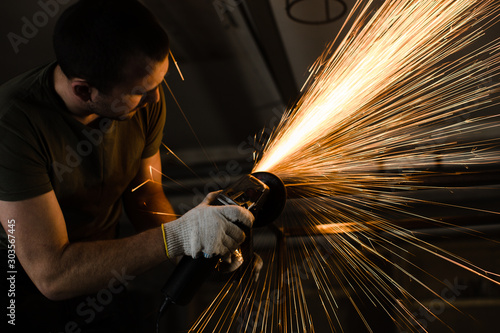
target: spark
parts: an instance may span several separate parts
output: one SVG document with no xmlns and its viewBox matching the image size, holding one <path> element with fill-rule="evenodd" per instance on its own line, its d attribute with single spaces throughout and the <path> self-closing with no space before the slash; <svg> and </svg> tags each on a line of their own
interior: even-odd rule
<svg viewBox="0 0 500 333">
<path fill-rule="evenodd" d="M 201 142 L 201 141 L 194 130 L 185 113 L 179 103 L 172 90 L 164 78 L 163 81 L 173 99 L 182 115 L 191 132 L 195 138 L 203 152 L 208 161 L 211 161 L 214 166 L 217 170 L 219 170 L 216 164 L 213 160 L 209 155 L 208 153 Z"/>
<path fill-rule="evenodd" d="M 148 179 L 144 181 L 140 184 L 131 190 L 131 192 L 134 192 L 143 186 L 150 182 L 152 182 L 152 179 Z"/>
<path fill-rule="evenodd" d="M 195 176 L 199 179 L 201 180 L 201 177 L 191 168 L 180 158 L 166 145 L 163 143 L 161 144 L 168 150 L 169 154 L 171 154 L 175 158 L 185 167 Z"/>
<path fill-rule="evenodd" d="M 179 66 L 171 50 L 170 49 L 169 53 L 172 59 L 179 74 L 182 81 L 184 81 L 184 78 Z"/>
<path fill-rule="evenodd" d="M 171 213 L 159 212 L 155 211 L 143 210 L 141 211 L 149 214 L 156 215 L 170 216 L 178 218 L 182 215 Z"/>
<path fill-rule="evenodd" d="M 447 228 L 456 227 L 449 223 L 415 213 L 410 206 L 419 204 L 456 205 L 413 198 L 407 193 L 439 187 L 424 184 L 423 177 L 445 174 L 431 170 L 433 166 L 465 169 L 476 166 L 498 164 L 500 160 L 498 131 L 500 127 L 500 114 L 491 112 L 491 108 L 499 104 L 500 38 L 463 55 L 464 49 L 474 45 L 498 19 L 500 8 L 497 1 L 446 0 L 436 1 L 385 1 L 377 10 L 372 1 L 358 1 L 343 27 L 347 32 L 336 48 L 331 43 L 310 69 L 310 75 L 297 102 L 283 116 L 282 120 L 257 156 L 257 161 L 253 171 L 267 171 L 278 175 L 287 185 L 289 213 L 281 220 L 282 236 L 266 256 L 269 262 L 263 280 L 238 286 L 237 280 L 228 286 L 236 288 L 219 294 L 213 306 L 205 314 L 218 319 L 218 326 L 210 326 L 206 315 L 190 331 L 226 332 L 236 328 L 246 332 L 315 332 L 314 319 L 318 314 L 312 311 L 305 289 L 312 284 L 317 291 L 316 300 L 322 307 L 331 331 L 344 331 L 340 317 L 339 297 L 348 301 L 368 331 L 374 331 L 360 304 L 367 303 L 385 313 L 400 330 L 428 332 L 411 307 L 416 305 L 438 322 L 439 317 L 386 270 L 391 269 L 425 290 L 432 297 L 451 307 L 452 303 L 424 281 L 424 277 L 442 285 L 442 281 L 413 262 L 414 252 L 424 252 L 500 286 L 500 275 L 481 268 L 456 255 L 418 237 L 390 216 L 404 216 Z M 292 238 L 294 227 L 298 222 L 302 231 L 301 237 Z M 496 211 L 461 207 L 479 212 L 498 215 Z M 238 289 L 243 293 L 237 301 L 233 298 Z M 456 226 L 473 234 L 473 229 Z M 220 318 L 231 315 L 229 321 Z"/>
</svg>

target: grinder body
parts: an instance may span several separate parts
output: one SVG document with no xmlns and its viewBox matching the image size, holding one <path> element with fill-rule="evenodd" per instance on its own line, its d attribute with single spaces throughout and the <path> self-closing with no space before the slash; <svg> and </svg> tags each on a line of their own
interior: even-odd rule
<svg viewBox="0 0 500 333">
<path fill-rule="evenodd" d="M 262 227 L 275 220 L 280 214 L 283 209 L 286 198 L 286 193 L 284 185 L 278 177 L 270 173 L 264 172 L 260 172 L 244 176 L 236 182 L 219 193 L 212 205 L 237 205 L 249 210 L 255 217 L 253 227 Z M 189 256 L 184 256 L 178 264 L 162 289 L 162 292 L 171 303 L 179 305 L 187 305 L 199 289 L 205 280 L 215 269 L 220 259 L 219 255 L 207 258 L 201 254 L 196 259 Z M 246 242 L 241 246 L 246 248 L 241 251 L 247 255 L 246 261 L 248 258 L 248 254 L 253 254 L 253 250 L 251 244 L 251 234 L 252 230 L 241 223 L 235 222 L 237 226 L 242 229 L 246 236 Z"/>
</svg>

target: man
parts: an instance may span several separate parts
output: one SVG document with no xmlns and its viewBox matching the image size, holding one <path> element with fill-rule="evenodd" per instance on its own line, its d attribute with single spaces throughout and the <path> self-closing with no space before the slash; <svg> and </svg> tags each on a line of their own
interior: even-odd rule
<svg viewBox="0 0 500 333">
<path fill-rule="evenodd" d="M 14 287 L 16 310 L 16 328 L 33 323 L 38 332 L 61 331 L 83 332 L 87 329 L 118 332 L 125 319 L 108 302 L 109 297 L 120 300 L 115 293 L 128 282 L 124 277 L 137 275 L 169 258 L 185 255 L 224 255 L 233 251 L 245 239 L 242 231 L 231 222 L 237 220 L 250 226 L 254 218 L 247 210 L 237 207 L 209 206 L 214 194 L 208 195 L 204 202 L 178 219 L 164 195 L 159 174 L 150 170 L 161 170 L 159 149 L 165 118 L 165 105 L 161 84 L 169 66 L 168 37 L 150 12 L 135 0 L 82 0 L 64 12 L 58 21 L 54 34 L 54 48 L 57 61 L 15 78 L 0 88 L 0 207 L 2 264 L 9 263 L 5 271 L 16 270 Z M 127 214 L 139 233 L 128 238 L 116 239 L 118 219 L 122 208 L 122 203 Z M 89 300 L 88 294 L 101 292 L 102 305 L 90 298 L 88 309 L 95 309 L 92 316 L 81 300 Z M 14 249 L 18 262 L 7 261 Z M 155 211 L 168 214 L 150 214 Z"/>
</svg>

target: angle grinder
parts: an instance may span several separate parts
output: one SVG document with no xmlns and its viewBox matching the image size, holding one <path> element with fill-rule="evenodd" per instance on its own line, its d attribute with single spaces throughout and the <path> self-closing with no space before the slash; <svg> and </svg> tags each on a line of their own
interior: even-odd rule
<svg viewBox="0 0 500 333">
<path fill-rule="evenodd" d="M 282 181 L 274 174 L 267 172 L 258 172 L 246 175 L 219 193 L 212 205 L 236 205 L 249 210 L 255 217 L 253 228 L 266 226 L 279 217 L 285 205 L 286 197 L 286 190 Z M 178 264 L 162 289 L 166 302 L 178 305 L 187 305 L 199 289 L 205 280 L 215 268 L 221 258 L 218 256 L 207 258 L 203 256 L 196 258 L 188 256 L 184 256 Z M 247 241 L 251 242 L 251 234 L 252 230 L 240 223 L 235 222 L 245 233 Z"/>
</svg>

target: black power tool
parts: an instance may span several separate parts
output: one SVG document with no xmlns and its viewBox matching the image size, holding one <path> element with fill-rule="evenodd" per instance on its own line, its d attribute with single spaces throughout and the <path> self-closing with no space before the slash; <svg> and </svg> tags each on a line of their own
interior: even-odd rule
<svg viewBox="0 0 500 333">
<path fill-rule="evenodd" d="M 274 221 L 281 213 L 285 205 L 286 197 L 286 190 L 284 184 L 278 177 L 271 173 L 265 172 L 257 172 L 242 177 L 236 182 L 222 191 L 216 198 L 212 205 L 237 205 L 248 210 L 256 217 L 252 227 L 262 227 L 267 225 Z M 164 302 L 160 309 L 159 317 L 163 312 L 168 304 L 184 305 L 188 304 L 199 289 L 205 280 L 215 268 L 220 259 L 218 256 L 207 258 L 201 256 L 197 258 L 193 258 L 189 256 L 184 256 L 178 264 L 162 289 L 165 298 Z M 246 234 L 246 242 L 251 240 L 251 229 L 237 222 L 236 223 Z"/>
</svg>

